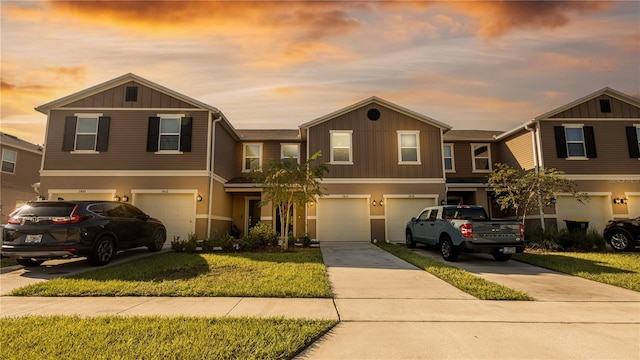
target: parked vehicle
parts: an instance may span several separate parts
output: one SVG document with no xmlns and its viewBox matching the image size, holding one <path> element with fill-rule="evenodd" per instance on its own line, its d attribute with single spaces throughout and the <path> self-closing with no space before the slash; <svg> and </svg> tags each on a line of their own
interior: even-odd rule
<svg viewBox="0 0 640 360">
<path fill-rule="evenodd" d="M 0 257 L 15 258 L 19 264 L 26 266 L 36 266 L 49 259 L 80 257 L 86 256 L 92 265 L 104 265 L 110 262 L 117 251 L 145 246 L 154 252 L 161 250 L 166 240 L 166 230 L 162 222 L 149 216 L 134 206 L 125 203 L 104 201 L 36 201 L 28 203 L 11 213 L 4 228 Z"/>
<path fill-rule="evenodd" d="M 416 247 L 416 242 L 440 247 L 443 258 L 448 261 L 456 261 L 460 252 L 475 252 L 490 253 L 497 261 L 508 261 L 514 253 L 522 253 L 525 248 L 523 228 L 519 221 L 499 220 L 491 220 L 483 207 L 474 205 L 463 206 L 436 206 L 425 208 L 416 218 L 412 218 L 406 225 L 406 245 L 410 248 Z"/>
<path fill-rule="evenodd" d="M 630 251 L 634 250 L 636 246 L 640 246 L 640 217 L 634 219 L 618 220 L 610 220 L 605 227 L 603 234 L 604 237 L 615 251 Z"/>
</svg>

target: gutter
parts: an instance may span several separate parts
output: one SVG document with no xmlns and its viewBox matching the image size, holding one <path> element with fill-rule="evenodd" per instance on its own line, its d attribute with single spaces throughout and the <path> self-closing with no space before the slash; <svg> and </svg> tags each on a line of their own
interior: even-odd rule
<svg viewBox="0 0 640 360">
<path fill-rule="evenodd" d="M 211 222 L 213 206 L 213 189 L 214 185 L 215 153 L 215 144 L 216 124 L 222 120 L 223 118 L 222 114 L 218 112 L 218 113 L 211 112 L 212 128 L 211 132 L 210 169 L 210 177 L 209 188 L 208 205 L 207 228 L 206 235 L 207 233 L 207 239 L 210 238 L 211 232 Z M 215 119 L 213 118 L 214 114 L 218 116 Z"/>
</svg>

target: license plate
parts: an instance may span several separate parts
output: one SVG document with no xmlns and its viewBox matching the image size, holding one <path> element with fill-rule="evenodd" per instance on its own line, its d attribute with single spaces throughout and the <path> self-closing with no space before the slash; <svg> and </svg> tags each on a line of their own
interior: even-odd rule
<svg viewBox="0 0 640 360">
<path fill-rule="evenodd" d="M 504 247 L 503 250 L 503 254 L 512 254 L 516 253 L 516 247 Z"/>
<path fill-rule="evenodd" d="M 25 239 L 25 243 L 37 243 L 41 242 L 42 236 L 41 234 L 37 235 L 27 235 Z"/>
</svg>

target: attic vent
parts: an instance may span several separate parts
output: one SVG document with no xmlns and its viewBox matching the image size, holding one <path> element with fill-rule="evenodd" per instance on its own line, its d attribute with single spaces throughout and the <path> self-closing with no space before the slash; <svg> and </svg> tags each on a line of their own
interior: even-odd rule
<svg viewBox="0 0 640 360">
<path fill-rule="evenodd" d="M 130 87 L 126 87 L 126 90 L 125 101 L 129 102 L 133 102 L 137 101 L 138 87 L 134 87 L 132 86 Z"/>
<path fill-rule="evenodd" d="M 368 110 L 367 115 L 368 119 L 372 121 L 376 121 L 380 118 L 381 114 L 379 110 L 375 108 L 371 108 L 373 109 Z"/>
<path fill-rule="evenodd" d="M 600 111 L 603 113 L 611 113 L 611 107 L 610 100 L 608 99 L 600 99 L 599 102 L 600 107 Z"/>
</svg>

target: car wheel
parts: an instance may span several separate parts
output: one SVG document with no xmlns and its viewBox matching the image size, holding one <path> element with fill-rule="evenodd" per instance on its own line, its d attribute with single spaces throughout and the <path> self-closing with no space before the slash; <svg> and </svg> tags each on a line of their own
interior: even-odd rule
<svg viewBox="0 0 640 360">
<path fill-rule="evenodd" d="M 492 254 L 493 258 L 497 261 L 507 261 L 511 259 L 512 258 L 512 254 L 505 254 L 497 252 L 493 252 Z"/>
<path fill-rule="evenodd" d="M 634 245 L 631 239 L 631 237 L 627 232 L 620 230 L 615 230 L 610 233 L 609 239 L 609 243 L 613 249 L 613 250 L 618 251 L 630 251 L 634 249 Z"/>
<path fill-rule="evenodd" d="M 159 228 L 154 231 L 152 238 L 152 241 L 148 247 L 151 252 L 155 252 L 160 251 L 163 247 L 166 240 L 166 235 L 164 231 Z"/>
<path fill-rule="evenodd" d="M 33 267 L 41 265 L 44 261 L 44 260 L 24 259 L 16 259 L 16 262 L 20 265 L 27 267 Z"/>
<path fill-rule="evenodd" d="M 115 252 L 115 248 L 113 239 L 107 236 L 101 236 L 96 242 L 93 249 L 91 254 L 88 258 L 90 264 L 100 266 L 108 264 L 111 260 Z"/>
<path fill-rule="evenodd" d="M 406 240 L 406 246 L 409 248 L 414 248 L 416 247 L 416 243 L 413 239 L 411 232 L 407 232 L 405 242 Z"/>
<path fill-rule="evenodd" d="M 440 249 L 441 247 L 441 253 L 443 257 L 446 261 L 450 261 L 454 262 L 457 260 L 458 256 L 458 252 L 455 248 L 450 239 L 445 237 L 446 238 L 442 239 Z"/>
</svg>

